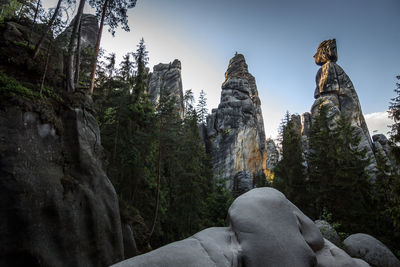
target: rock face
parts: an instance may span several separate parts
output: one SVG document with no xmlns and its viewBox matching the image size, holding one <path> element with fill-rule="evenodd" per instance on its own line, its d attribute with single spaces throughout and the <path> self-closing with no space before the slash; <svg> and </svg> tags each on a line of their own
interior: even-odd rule
<svg viewBox="0 0 400 267">
<path fill-rule="evenodd" d="M 124 258 L 130 258 L 136 256 L 138 253 L 136 243 L 133 234 L 131 226 L 128 224 L 124 223 L 123 225 L 122 223 L 122 231 L 124 247 Z"/>
<path fill-rule="evenodd" d="M 99 28 L 96 16 L 91 14 L 83 14 L 81 20 L 81 48 L 84 49 L 90 47 L 94 48 L 96 44 L 97 36 L 99 29 Z M 67 38 L 69 39 L 71 34 L 75 18 L 74 18 L 66 29 L 58 38 Z"/>
<path fill-rule="evenodd" d="M 315 223 L 316 225 L 319 229 L 324 238 L 325 238 L 337 246 L 341 246 L 341 242 L 339 237 L 335 229 L 327 222 L 323 220 L 316 220 Z"/>
<path fill-rule="evenodd" d="M 265 187 L 254 189 L 238 197 L 230 207 L 228 214 L 229 227 L 215 227 L 206 229 L 184 240 L 172 243 L 153 251 L 124 261 L 114 265 L 119 267 L 126 266 L 145 267 L 160 266 L 168 267 L 183 266 L 244 266 L 248 267 L 259 266 L 319 266 L 323 267 L 358 266 L 369 266 L 365 262 L 355 260 L 328 241 L 324 240 L 317 226 L 278 191 L 274 189 Z"/>
<path fill-rule="evenodd" d="M 176 107 L 182 119 L 184 111 L 183 98 L 183 90 L 181 72 L 181 63 L 179 60 L 175 59 L 172 63 L 166 64 L 161 63 L 153 67 L 153 72 L 149 81 L 147 91 L 151 97 L 153 104 L 157 105 L 159 102 L 161 97 L 166 97 L 167 99 L 176 100 Z"/>
<path fill-rule="evenodd" d="M 248 71 L 248 67 L 242 54 L 237 54 L 230 60 L 228 68 L 225 74 L 225 80 L 222 85 L 221 100 L 217 109 L 213 109 L 211 114 L 207 117 L 207 151 L 211 154 L 213 170 L 217 176 L 230 179 L 227 186 L 235 191 L 242 192 L 253 187 L 252 181 L 254 176 L 262 173 L 265 169 L 266 152 L 265 149 L 265 135 L 260 101 L 256 85 L 255 79 Z"/>
<path fill-rule="evenodd" d="M 59 111 L 53 114 L 55 123 L 44 122 L 45 114 L 29 110 L 29 106 L 3 105 L 0 112 L 0 266 L 105 266 L 123 259 L 123 243 L 117 195 L 111 183 L 102 168 L 100 134 L 96 120 L 89 110 L 80 104 L 72 108 L 60 107 Z"/>
<path fill-rule="evenodd" d="M 267 139 L 266 142 L 266 151 L 267 157 L 266 155 L 265 170 L 265 175 L 267 179 L 267 180 L 272 182 L 273 178 L 273 173 L 272 171 L 273 169 L 277 164 L 279 160 L 279 152 L 276 146 L 274 141 L 271 139 Z"/>
<path fill-rule="evenodd" d="M 354 234 L 345 239 L 343 243 L 344 243 L 345 250 L 350 256 L 362 259 L 368 263 L 372 266 L 381 267 L 396 267 L 400 266 L 400 262 L 390 250 L 382 243 L 378 240 L 371 236 L 366 234 L 358 233 L 359 234 Z"/>
<path fill-rule="evenodd" d="M 316 64 L 321 66 L 316 76 L 316 88 L 314 93 L 315 101 L 311 108 L 311 112 L 303 114 L 303 119 L 302 132 L 303 136 L 307 136 L 313 120 L 319 113 L 319 109 L 323 106 L 327 107 L 328 111 L 328 116 L 332 116 L 331 128 L 334 127 L 341 114 L 350 120 L 352 126 L 355 132 L 361 139 L 359 149 L 367 149 L 367 154 L 371 159 L 371 163 L 367 169 L 373 171 L 376 166 L 376 162 L 373 149 L 373 144 L 363 115 L 358 97 L 353 85 L 350 79 L 340 66 L 336 64 L 338 58 L 335 39 L 322 42 L 318 47 L 317 53 L 314 56 Z M 307 150 L 307 144 L 303 144 L 303 148 Z"/>
</svg>

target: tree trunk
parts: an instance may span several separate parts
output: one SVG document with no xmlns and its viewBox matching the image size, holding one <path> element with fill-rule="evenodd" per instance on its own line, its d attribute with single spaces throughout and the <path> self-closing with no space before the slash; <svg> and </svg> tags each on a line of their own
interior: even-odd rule
<svg viewBox="0 0 400 267">
<path fill-rule="evenodd" d="M 75 19 L 68 48 L 66 72 L 67 91 L 70 92 L 74 92 L 75 90 L 74 77 L 74 61 L 76 48 L 77 44 L 78 32 L 81 19 L 83 12 L 83 10 L 86 0 L 80 0 L 79 8 L 78 9 L 77 14 L 75 17 Z"/>
<path fill-rule="evenodd" d="M 80 22 L 79 27 L 78 33 L 77 48 L 76 55 L 75 72 L 74 79 L 75 87 L 78 87 L 79 85 L 80 66 L 80 62 L 81 42 L 81 28 L 82 22 Z"/>
<path fill-rule="evenodd" d="M 30 37 L 28 41 L 28 49 L 31 43 L 31 37 L 32 33 L 34 30 L 35 25 L 37 17 L 39 10 L 40 4 L 40 0 L 38 0 L 37 3 L 37 5 L 35 11 L 33 22 L 31 26 L 31 30 L 29 34 Z"/>
<path fill-rule="evenodd" d="M 53 40 L 51 37 L 50 42 L 48 48 L 46 57 L 46 61 L 44 71 L 42 78 L 42 80 L 40 88 L 40 95 L 42 95 L 42 91 L 44 86 L 45 79 L 47 72 L 49 61 L 50 56 L 51 52 L 52 45 L 53 41 L 51 40 Z"/>
<path fill-rule="evenodd" d="M 98 32 L 96 44 L 95 48 L 95 52 L 92 69 L 91 75 L 90 86 L 90 92 L 92 95 L 94 88 L 94 84 L 96 69 L 97 63 L 97 59 L 99 51 L 102 34 L 103 27 L 104 23 L 105 15 L 106 13 L 109 0 L 105 0 L 105 2 L 103 6 L 102 13 L 99 30 Z"/>
<path fill-rule="evenodd" d="M 152 235 L 154 231 L 158 215 L 160 192 L 161 172 L 161 143 L 162 123 L 162 117 L 160 117 L 159 137 L 158 150 L 158 159 L 157 178 L 157 183 L 156 202 L 155 211 L 153 221 L 151 230 L 149 236 L 149 244 Z"/>
<path fill-rule="evenodd" d="M 115 163 L 117 150 L 117 146 L 119 131 L 119 119 L 118 117 L 116 128 L 114 142 L 113 157 L 113 163 Z"/>
<path fill-rule="evenodd" d="M 37 4 L 34 17 L 33 22 L 34 25 L 36 22 L 37 17 L 40 5 L 40 0 L 37 0 Z"/>
<path fill-rule="evenodd" d="M 59 12 L 62 0 L 58 0 L 58 2 L 53 14 L 53 15 L 50 20 L 46 27 L 46 28 L 40 39 L 36 45 L 34 51 L 33 55 L 33 59 L 35 59 L 39 53 L 39 52 L 44 40 L 51 29 L 51 27 L 57 17 L 58 13 Z M 36 17 L 36 14 L 35 15 Z"/>
</svg>

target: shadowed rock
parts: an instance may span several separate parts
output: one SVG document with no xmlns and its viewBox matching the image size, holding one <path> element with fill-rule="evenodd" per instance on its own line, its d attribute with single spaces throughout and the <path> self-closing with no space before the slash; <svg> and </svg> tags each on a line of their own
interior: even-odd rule
<svg viewBox="0 0 400 267">
<path fill-rule="evenodd" d="M 85 107 L 68 108 L 64 107 L 57 113 L 52 114 L 53 122 L 43 121 L 47 114 L 28 110 L 22 107 L 5 105 L 0 112 L 0 266 L 104 266 L 123 260 L 123 244 L 117 195 L 102 167 L 101 159 L 102 155 L 99 128 L 95 118 Z"/>
<path fill-rule="evenodd" d="M 358 233 L 350 236 L 344 240 L 344 247 L 346 252 L 353 257 L 356 257 L 362 259 L 368 263 L 373 266 L 380 267 L 396 267 L 400 266 L 400 262 L 395 256 L 383 243 L 371 236 L 366 234 Z"/>
</svg>

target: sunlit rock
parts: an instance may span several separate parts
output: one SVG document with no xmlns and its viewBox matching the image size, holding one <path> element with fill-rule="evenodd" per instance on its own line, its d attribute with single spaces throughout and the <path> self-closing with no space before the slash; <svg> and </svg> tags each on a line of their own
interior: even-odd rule
<svg viewBox="0 0 400 267">
<path fill-rule="evenodd" d="M 260 101 L 256 85 L 255 79 L 248 71 L 248 67 L 242 54 L 237 54 L 230 60 L 228 68 L 225 74 L 225 80 L 222 85 L 221 100 L 218 108 L 212 110 L 212 114 L 207 117 L 207 133 L 206 138 L 207 149 L 211 155 L 214 173 L 219 177 L 228 179 L 228 187 L 233 190 L 239 192 L 243 192 L 253 187 L 253 179 L 255 175 L 262 174 L 265 169 L 266 151 L 265 150 L 265 135 Z"/>
</svg>

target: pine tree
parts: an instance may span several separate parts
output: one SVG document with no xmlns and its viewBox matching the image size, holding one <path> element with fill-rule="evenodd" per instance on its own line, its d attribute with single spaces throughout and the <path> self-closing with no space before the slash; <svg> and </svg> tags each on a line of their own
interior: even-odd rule
<svg viewBox="0 0 400 267">
<path fill-rule="evenodd" d="M 293 122 L 290 118 L 289 112 L 287 112 L 281 126 L 281 145 L 281 153 L 282 157 L 274 169 L 275 177 L 272 185 L 286 195 L 286 197 L 303 210 L 307 207 L 306 181 L 306 176 L 303 155 L 302 157 L 301 140 L 301 136 L 296 130 Z"/>
<path fill-rule="evenodd" d="M 399 148 L 400 140 L 400 84 L 398 81 L 396 84 L 396 89 L 393 91 L 397 94 L 396 95 L 393 99 L 392 97 L 389 108 L 389 117 L 394 120 L 394 124 L 391 127 L 390 135 L 390 139 L 393 144 L 392 148 L 392 152 L 394 155 L 398 163 L 400 163 L 400 146 Z M 400 81 L 400 75 L 399 75 L 395 77 Z"/>
<path fill-rule="evenodd" d="M 199 98 L 197 108 L 198 119 L 198 123 L 206 123 L 206 118 L 208 113 L 207 106 L 207 100 L 205 92 L 202 89 L 199 96 Z"/>
<path fill-rule="evenodd" d="M 98 56 L 104 23 L 105 23 L 109 26 L 109 30 L 114 37 L 116 27 L 121 24 L 123 30 L 128 31 L 130 30 L 128 24 L 127 14 L 127 10 L 136 6 L 136 0 L 89 0 L 89 4 L 94 8 L 96 8 L 96 14 L 100 19 L 100 25 L 97 37 L 94 54 L 94 58 L 91 76 L 90 89 L 90 93 L 93 93 L 95 77 L 97 60 Z"/>
<path fill-rule="evenodd" d="M 142 38 L 139 43 L 137 47 L 136 53 L 134 55 L 136 62 L 136 70 L 135 85 L 133 89 L 133 95 L 134 99 L 138 99 L 138 98 L 142 97 L 147 87 L 147 78 L 148 74 L 146 71 L 146 66 L 148 63 L 149 58 L 148 57 L 148 52 L 146 49 L 145 43 L 143 38 Z"/>
<path fill-rule="evenodd" d="M 329 124 L 333 120 L 333 116 L 328 115 L 328 111 L 326 107 L 322 106 L 319 111 L 319 115 L 314 119 L 309 138 L 310 144 L 310 152 L 308 157 L 308 161 L 310 172 L 309 177 L 309 194 L 314 200 L 314 204 L 312 217 L 317 218 L 321 216 L 325 210 L 332 214 L 334 221 L 339 223 L 341 231 L 349 233 L 360 231 L 366 232 L 370 229 L 368 209 L 371 204 L 371 186 L 366 168 L 371 160 L 367 157 L 366 150 L 359 148 L 360 140 L 360 136 L 355 133 L 347 118 L 341 115 L 334 127 Z"/>
</svg>

